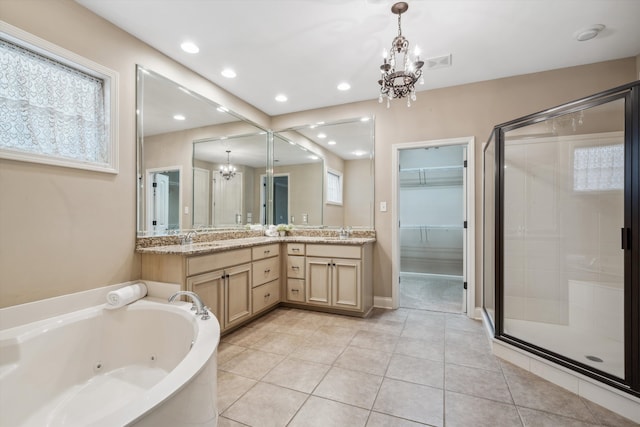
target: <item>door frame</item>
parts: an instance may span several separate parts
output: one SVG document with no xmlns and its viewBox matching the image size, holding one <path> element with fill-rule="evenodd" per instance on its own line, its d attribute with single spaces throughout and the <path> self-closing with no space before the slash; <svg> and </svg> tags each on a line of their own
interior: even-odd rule
<svg viewBox="0 0 640 427">
<path fill-rule="evenodd" d="M 466 200 L 467 215 L 466 274 L 467 289 L 466 296 L 466 316 L 473 318 L 480 318 L 481 314 L 480 309 L 475 305 L 476 285 L 476 265 L 475 228 L 475 192 L 475 136 L 421 141 L 405 143 L 397 143 L 392 145 L 392 207 L 391 211 L 392 221 L 392 285 L 391 306 L 395 309 L 399 307 L 400 248 L 398 223 L 399 191 L 399 164 L 400 150 L 455 145 L 466 146 L 467 150 L 467 183 Z"/>
<path fill-rule="evenodd" d="M 153 180 L 152 175 L 159 172 L 173 172 L 177 171 L 180 179 L 178 185 L 179 194 L 178 219 L 178 230 L 182 230 L 183 221 L 182 217 L 183 193 L 183 182 L 184 177 L 181 164 L 172 166 L 145 169 L 145 182 L 146 188 L 145 192 L 146 204 L 145 220 L 144 222 L 148 232 L 151 232 L 150 217 L 153 205 L 153 196 L 151 192 Z"/>
</svg>

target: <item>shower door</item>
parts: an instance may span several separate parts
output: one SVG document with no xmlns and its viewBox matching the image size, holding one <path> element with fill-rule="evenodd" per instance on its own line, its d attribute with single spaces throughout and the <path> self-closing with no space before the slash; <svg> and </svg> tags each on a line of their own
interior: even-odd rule
<svg viewBox="0 0 640 427">
<path fill-rule="evenodd" d="M 638 219 L 640 148 L 638 132 L 638 84 L 620 88 L 498 126 L 485 151 L 485 202 L 485 221 L 494 221 L 495 227 L 485 223 L 485 232 L 493 233 L 495 240 L 485 245 L 485 250 L 495 249 L 495 254 L 485 254 L 485 310 L 495 323 L 496 337 L 627 391 L 638 390 L 639 293 L 637 252 L 631 252 L 631 241 L 638 238 Z M 491 280 L 495 280 L 495 299 L 491 286 Z"/>
</svg>

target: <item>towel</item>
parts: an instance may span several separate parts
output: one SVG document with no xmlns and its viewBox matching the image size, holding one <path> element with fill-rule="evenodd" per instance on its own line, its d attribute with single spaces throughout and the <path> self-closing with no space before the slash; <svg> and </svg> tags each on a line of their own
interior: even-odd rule
<svg viewBox="0 0 640 427">
<path fill-rule="evenodd" d="M 147 292 L 146 284 L 142 283 L 137 283 L 132 285 L 126 286 L 110 292 L 107 295 L 107 302 L 104 308 L 113 309 L 122 307 L 146 296 Z"/>
</svg>

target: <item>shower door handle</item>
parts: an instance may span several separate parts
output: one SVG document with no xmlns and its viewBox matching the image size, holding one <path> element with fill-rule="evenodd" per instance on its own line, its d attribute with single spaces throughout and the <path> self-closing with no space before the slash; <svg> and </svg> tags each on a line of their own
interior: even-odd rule
<svg viewBox="0 0 640 427">
<path fill-rule="evenodd" d="M 631 229 L 629 228 L 622 228 L 621 231 L 621 249 L 624 250 L 631 250 L 630 245 L 631 239 L 630 237 L 631 233 Z"/>
</svg>

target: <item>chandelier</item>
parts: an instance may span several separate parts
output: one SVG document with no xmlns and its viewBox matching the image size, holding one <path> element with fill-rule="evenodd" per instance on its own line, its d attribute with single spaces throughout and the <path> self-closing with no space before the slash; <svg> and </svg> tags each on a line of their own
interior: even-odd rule
<svg viewBox="0 0 640 427">
<path fill-rule="evenodd" d="M 236 168 L 230 165 L 230 150 L 226 150 L 227 156 L 227 164 L 225 165 L 221 165 L 220 168 L 220 172 L 221 176 L 227 180 L 229 180 L 235 176 L 236 172 Z"/>
<path fill-rule="evenodd" d="M 408 4 L 405 2 L 398 2 L 393 5 L 391 9 L 393 13 L 398 15 L 398 34 L 393 40 L 390 54 L 388 59 L 386 49 L 383 54 L 384 62 L 380 67 L 381 73 L 381 79 L 377 82 L 381 85 L 380 90 L 379 102 L 382 103 L 385 97 L 387 100 L 387 108 L 389 108 L 391 99 L 396 98 L 403 98 L 407 97 L 407 106 L 411 106 L 411 100 L 416 101 L 415 87 L 416 81 L 423 85 L 422 68 L 424 62 L 420 60 L 417 51 L 415 60 L 412 59 L 408 50 L 409 46 L 409 41 L 402 35 L 401 24 L 401 15 L 408 10 Z"/>
</svg>

